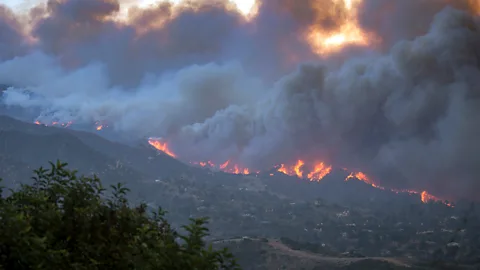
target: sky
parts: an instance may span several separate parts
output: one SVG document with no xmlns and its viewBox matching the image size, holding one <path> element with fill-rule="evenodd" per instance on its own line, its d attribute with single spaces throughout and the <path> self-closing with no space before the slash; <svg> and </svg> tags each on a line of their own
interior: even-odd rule
<svg viewBox="0 0 480 270">
<path fill-rule="evenodd" d="M 2 3 L 8 6 L 16 11 L 25 10 L 26 10 L 30 7 L 34 6 L 36 4 L 42 0 L 2 0 Z"/>
</svg>

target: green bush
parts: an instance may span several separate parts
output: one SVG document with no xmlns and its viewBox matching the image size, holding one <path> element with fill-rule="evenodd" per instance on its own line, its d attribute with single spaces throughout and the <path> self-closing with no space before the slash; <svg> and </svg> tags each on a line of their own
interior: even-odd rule
<svg viewBox="0 0 480 270">
<path fill-rule="evenodd" d="M 147 269 L 185 270 L 190 269 L 204 270 L 221 269 L 239 269 L 237 264 L 231 253 L 225 249 L 217 251 L 206 245 L 204 237 L 208 235 L 205 219 L 191 219 L 191 224 L 183 227 L 187 232 L 186 236 L 176 232 L 164 218 L 165 213 L 162 209 L 148 214 L 145 203 L 133 208 L 127 203 L 126 194 L 129 190 L 121 185 L 112 186 L 113 191 L 107 194 L 97 177 L 77 177 L 76 172 L 66 169 L 67 164 L 56 162 L 49 170 L 42 168 L 35 171 L 34 181 L 32 185 L 23 185 L 17 190 L 11 190 L 8 196 L 4 196 L 3 191 L 0 187 L 0 229 L 0 268 L 7 269 Z"/>
</svg>

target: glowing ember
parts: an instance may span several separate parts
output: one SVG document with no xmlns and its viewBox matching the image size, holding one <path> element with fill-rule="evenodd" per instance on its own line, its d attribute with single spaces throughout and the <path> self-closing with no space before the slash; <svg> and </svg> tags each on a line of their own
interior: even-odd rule
<svg viewBox="0 0 480 270">
<path fill-rule="evenodd" d="M 232 164 L 230 160 L 228 160 L 223 163 L 218 165 L 210 161 L 202 162 L 191 162 L 191 164 L 197 165 L 208 168 L 221 170 L 221 171 L 234 174 L 240 174 L 247 175 L 251 173 L 249 169 L 247 168 L 243 168 L 236 164 Z"/>
<path fill-rule="evenodd" d="M 95 124 L 96 127 L 94 128 L 98 131 L 103 130 L 103 129 L 108 127 L 107 125 L 98 121 L 96 121 Z"/>
<path fill-rule="evenodd" d="M 70 121 L 68 122 L 62 122 L 54 121 L 48 124 L 43 123 L 35 119 L 34 124 L 38 125 L 51 126 L 58 126 L 66 128 L 72 125 L 74 123 Z"/>
</svg>

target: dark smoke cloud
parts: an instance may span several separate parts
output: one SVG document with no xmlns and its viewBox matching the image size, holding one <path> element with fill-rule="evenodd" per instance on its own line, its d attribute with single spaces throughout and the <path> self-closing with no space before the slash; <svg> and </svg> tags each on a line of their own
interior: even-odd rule
<svg viewBox="0 0 480 270">
<path fill-rule="evenodd" d="M 383 47 L 387 49 L 400 40 L 411 39 L 417 36 L 426 34 L 435 15 L 447 6 L 473 13 L 478 6 L 475 0 L 378 0 L 364 0 L 362 9 L 359 15 L 359 19 L 362 26 L 366 29 L 376 32 L 383 40 Z"/>
<path fill-rule="evenodd" d="M 7 10 L 0 20 L 1 33 L 0 44 L 9 50 L 0 51 L 0 84 L 13 85 L 4 95 L 4 104 L 41 109 L 41 121 L 61 120 L 82 123 L 104 121 L 119 132 L 141 136 L 163 136 L 169 140 L 173 151 L 186 160 L 223 162 L 230 159 L 254 169 L 264 169 L 301 158 L 307 161 L 322 160 L 337 167 L 364 171 L 381 185 L 398 188 L 412 188 L 451 198 L 474 197 L 479 187 L 480 144 L 477 139 L 480 134 L 480 22 L 472 11 L 471 1 L 385 1 L 365 0 L 359 14 L 360 23 L 368 30 L 382 37 L 383 43 L 370 54 L 358 49 L 348 60 L 345 51 L 322 59 L 313 53 L 303 37 L 305 30 L 313 27 L 327 32 L 337 30 L 346 18 L 345 6 L 327 1 L 320 7 L 317 1 L 262 1 L 255 19 L 248 21 L 222 1 L 180 7 L 165 3 L 148 10 L 132 9 L 127 22 L 114 21 L 120 10 L 119 2 L 91 0 L 52 1 L 31 13 L 31 36 L 37 41 L 20 53 L 10 48 L 26 43 L 23 25 Z M 339 59 L 345 60 L 342 65 L 332 65 Z"/>
<path fill-rule="evenodd" d="M 0 6 L 0 61 L 10 59 L 17 55 L 23 54 L 27 48 L 26 46 L 25 39 L 26 38 L 23 34 L 22 26 L 18 19 L 15 16 L 12 11 L 1 5 Z"/>
</svg>

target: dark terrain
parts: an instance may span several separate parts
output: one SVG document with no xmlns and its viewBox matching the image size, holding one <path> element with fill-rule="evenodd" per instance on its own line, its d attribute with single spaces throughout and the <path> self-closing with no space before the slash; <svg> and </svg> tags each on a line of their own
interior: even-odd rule
<svg viewBox="0 0 480 270">
<path fill-rule="evenodd" d="M 29 181 L 33 169 L 59 159 L 84 174 L 96 174 L 106 183 L 124 182 L 132 191 L 132 200 L 146 202 L 152 209 L 161 206 L 169 211 L 168 218 L 175 224 L 184 224 L 189 217 L 210 216 L 211 240 L 215 247 L 228 246 L 236 254 L 244 269 L 480 269 L 480 211 L 477 203 L 457 202 L 454 208 L 438 203 L 423 204 L 418 195 L 399 194 L 374 188 L 360 181 L 343 181 L 346 175 L 343 171 L 334 172 L 320 182 L 311 182 L 277 173 L 270 177 L 270 172 L 247 176 L 227 174 L 189 166 L 157 151 L 144 142 L 129 146 L 107 140 L 95 134 L 66 128 L 48 127 L 22 122 L 6 116 L 0 116 L 0 177 L 4 179 L 3 185 L 14 187 L 23 182 Z"/>
</svg>

